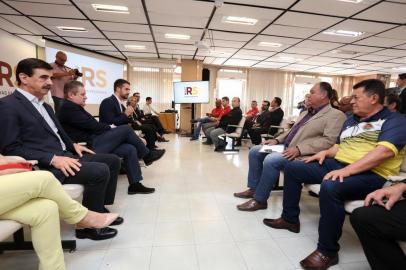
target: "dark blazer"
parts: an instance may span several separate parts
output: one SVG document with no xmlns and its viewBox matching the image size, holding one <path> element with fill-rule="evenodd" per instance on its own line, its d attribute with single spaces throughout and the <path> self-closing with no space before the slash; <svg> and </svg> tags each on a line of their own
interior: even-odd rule
<svg viewBox="0 0 406 270">
<path fill-rule="evenodd" d="M 227 128 L 228 125 L 238 125 L 242 117 L 242 112 L 240 108 L 241 107 L 237 107 L 235 108 L 234 108 L 228 113 L 224 115 L 223 116 L 221 119 L 219 124 L 218 127 L 223 129 L 227 131 L 228 132 L 234 132 L 236 128 L 234 127 Z"/>
<path fill-rule="evenodd" d="M 406 114 L 406 87 L 400 94 L 399 96 L 401 104 L 399 109 L 399 113 L 404 114 Z"/>
<path fill-rule="evenodd" d="M 114 95 L 104 99 L 100 105 L 99 110 L 99 112 L 100 122 L 105 123 L 109 125 L 113 124 L 117 126 L 118 126 L 130 123 L 129 122 L 128 116 L 121 112 L 121 106 Z"/>
<path fill-rule="evenodd" d="M 58 138 L 42 116 L 26 97 L 17 91 L 10 95 L 0 99 L 0 121 L 1 125 L 0 140 L 0 152 L 5 155 L 15 155 L 20 156 L 28 160 L 38 160 L 39 166 L 43 168 L 51 168 L 50 163 L 54 155 L 63 156 L 67 154 L 63 150 Z M 66 146 L 67 150 L 73 153 L 75 152 L 72 141 L 68 136 L 57 119 L 50 105 L 44 103 L 43 105 L 56 126 L 59 134 Z"/>
<path fill-rule="evenodd" d="M 89 113 L 81 106 L 69 100 L 65 100 L 60 108 L 60 112 L 58 116 L 60 122 L 64 129 L 73 141 L 78 142 L 87 142 L 91 146 L 93 137 L 96 135 L 99 135 L 111 129 L 110 125 L 103 123 L 99 122 Z"/>
<path fill-rule="evenodd" d="M 284 116 L 284 111 L 280 108 L 279 108 L 274 111 L 270 112 L 269 119 L 269 124 L 267 127 L 268 130 L 271 125 L 279 126 Z M 272 135 L 273 135 L 279 130 L 276 128 L 272 128 L 269 133 Z"/>
</svg>

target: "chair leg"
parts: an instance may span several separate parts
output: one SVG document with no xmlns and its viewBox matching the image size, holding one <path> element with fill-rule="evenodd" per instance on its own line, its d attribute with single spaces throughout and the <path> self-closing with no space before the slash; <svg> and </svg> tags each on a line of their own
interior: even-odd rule
<svg viewBox="0 0 406 270">
<path fill-rule="evenodd" d="M 0 254 L 7 250 L 34 250 L 33 245 L 31 241 L 25 241 L 23 228 L 19 229 L 21 230 L 16 231 L 13 235 L 14 242 L 0 242 Z M 67 250 L 70 252 L 72 252 L 76 250 L 76 240 L 62 240 L 61 242 L 63 250 Z"/>
</svg>

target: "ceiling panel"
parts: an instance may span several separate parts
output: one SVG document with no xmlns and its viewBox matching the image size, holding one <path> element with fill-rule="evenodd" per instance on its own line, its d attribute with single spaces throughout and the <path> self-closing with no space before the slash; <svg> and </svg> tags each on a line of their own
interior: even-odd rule
<svg viewBox="0 0 406 270">
<path fill-rule="evenodd" d="M 355 44 L 368 45 L 372 46 L 387 47 L 392 47 L 405 43 L 405 41 L 404 40 L 392 39 L 376 37 L 371 37 L 355 42 Z"/>
<path fill-rule="evenodd" d="M 109 39 L 121 39 L 132 40 L 149 41 L 153 41 L 152 36 L 149 34 L 140 34 L 130 33 L 116 32 L 112 32 L 104 31 L 104 32 Z"/>
<path fill-rule="evenodd" d="M 237 41 L 219 40 L 214 40 L 214 45 L 217 46 L 224 47 L 237 48 L 237 49 L 242 47 L 246 42 L 244 41 Z"/>
<path fill-rule="evenodd" d="M 38 36 L 22 35 L 17 35 L 23 39 L 35 44 L 39 46 L 43 47 L 45 46 L 45 42 L 42 38 Z"/>
<path fill-rule="evenodd" d="M 306 40 L 302 42 L 296 45 L 296 46 L 306 48 L 316 49 L 320 49 L 331 50 L 339 47 L 345 44 L 335 43 L 326 42 L 318 41 Z"/>
<path fill-rule="evenodd" d="M 298 27 L 274 24 L 270 26 L 261 34 L 264 34 L 280 36 L 298 38 L 306 38 L 311 36 L 315 34 L 321 30 L 314 28 Z"/>
<path fill-rule="evenodd" d="M 269 62 L 264 61 L 264 62 L 259 63 L 253 66 L 255 67 L 262 68 L 266 68 L 277 69 L 287 65 L 287 63 L 283 63 Z"/>
<path fill-rule="evenodd" d="M 182 0 L 147 0 L 146 3 L 152 25 L 153 24 L 192 27 L 204 28 L 207 21 L 213 8 L 213 3 L 209 2 L 207 3 L 198 1 Z"/>
<path fill-rule="evenodd" d="M 8 14 L 19 14 L 18 12 L 6 5 L 2 3 L 0 3 L 0 9 L 1 13 Z"/>
<path fill-rule="evenodd" d="M 150 33 L 150 30 L 147 24 L 137 24 L 125 23 L 121 23 L 103 22 L 95 21 L 95 23 L 101 30 L 110 31 L 130 32 L 135 33 Z"/>
<path fill-rule="evenodd" d="M 290 54 L 282 53 L 273 56 L 267 59 L 267 61 L 275 62 L 290 63 L 295 63 L 303 60 L 309 58 L 309 56 L 296 54 Z"/>
<path fill-rule="evenodd" d="M 83 45 L 75 44 L 73 45 L 77 45 L 77 46 L 91 50 L 97 51 L 99 50 L 114 51 L 118 51 L 113 47 L 115 46 L 101 46 L 87 45 Z"/>
<path fill-rule="evenodd" d="M 406 39 L 406 26 L 401 26 L 377 35 L 379 37 L 389 38 L 398 39 Z M 406 19 L 405 20 L 406 22 Z"/>
<path fill-rule="evenodd" d="M 212 64 L 212 63 L 215 59 L 215 57 L 205 57 L 204 59 L 204 63 L 207 64 Z"/>
<path fill-rule="evenodd" d="M 138 52 L 156 52 L 155 47 L 153 42 L 137 41 L 138 42 L 133 41 L 119 40 L 112 40 L 113 43 L 122 51 L 126 51 L 133 52 L 131 51 Z M 127 45 L 139 45 L 147 47 L 144 49 L 138 50 L 134 50 L 128 49 L 124 46 Z"/>
<path fill-rule="evenodd" d="M 372 61 L 384 61 L 395 58 L 392 56 L 383 56 L 372 54 L 367 54 L 369 55 L 365 55 L 354 58 L 355 59 L 367 60 Z"/>
<path fill-rule="evenodd" d="M 220 65 L 228 58 L 215 58 L 212 63 L 214 65 Z"/>
<path fill-rule="evenodd" d="M 263 56 L 268 57 L 274 54 L 274 52 L 265 51 L 259 50 L 243 49 L 242 49 L 238 52 L 245 54 L 253 55 L 258 56 Z"/>
<path fill-rule="evenodd" d="M 215 29 L 232 31 L 250 33 L 257 33 L 267 25 L 281 13 L 281 11 L 277 10 L 248 7 L 245 7 L 233 5 L 228 5 L 226 4 L 216 12 L 210 25 L 210 28 Z M 222 20 L 226 16 L 244 17 L 256 19 L 259 21 L 254 25 L 245 25 L 237 24 L 223 23 Z"/>
<path fill-rule="evenodd" d="M 93 0 L 82 0 L 78 1 L 76 0 L 75 2 L 78 6 L 90 19 L 95 20 L 99 20 L 116 22 L 139 23 L 147 23 L 141 1 L 117 0 L 114 1 L 114 5 L 126 6 L 129 10 L 129 14 L 120 14 L 108 12 L 99 12 L 94 10 L 91 4 L 96 2 Z M 100 1 L 100 0 L 95 3 L 102 4 L 112 4 L 111 1 Z"/>
<path fill-rule="evenodd" d="M 311 72 L 322 73 L 329 73 L 341 70 L 340 68 L 328 67 L 318 67 L 316 68 L 308 69 L 307 71 Z"/>
<path fill-rule="evenodd" d="M 218 40 L 241 41 L 247 41 L 254 37 L 254 34 L 244 34 L 234 33 L 219 31 L 209 31 L 209 34 L 206 34 L 206 36 L 211 36 L 213 39 Z"/>
<path fill-rule="evenodd" d="M 398 57 L 405 57 L 406 55 L 406 50 L 400 50 L 390 49 L 386 49 L 374 53 L 374 54 L 379 55 L 387 56 Z"/>
<path fill-rule="evenodd" d="M 128 57 L 134 57 L 141 58 L 139 57 L 146 58 L 155 58 L 158 56 L 154 53 L 147 53 L 139 52 L 141 53 L 133 52 L 124 52 L 124 54 Z"/>
<path fill-rule="evenodd" d="M 368 0 L 357 4 L 349 2 L 345 2 L 334 0 L 302 0 L 291 9 L 295 10 L 304 11 L 316 13 L 327 14 L 338 16 L 342 16 L 347 17 L 370 6 L 372 4 L 378 2 L 378 0 Z"/>
<path fill-rule="evenodd" d="M 95 39 L 83 38 L 79 37 L 79 38 L 70 37 L 66 37 L 66 41 L 67 40 L 72 43 L 78 44 L 95 45 L 111 45 L 111 44 L 108 40 L 100 38 L 101 39 Z"/>
<path fill-rule="evenodd" d="M 224 63 L 224 65 L 233 66 L 241 66 L 248 67 L 253 65 L 257 63 L 259 61 L 253 60 L 248 60 L 232 58 L 228 60 Z"/>
<path fill-rule="evenodd" d="M 380 21 L 398 23 L 402 24 L 405 23 L 406 5 L 397 3 L 383 2 L 359 14 L 354 18 L 359 18 L 363 19 Z"/>
<path fill-rule="evenodd" d="M 328 17 L 319 15 L 315 15 L 305 14 L 294 12 L 287 12 L 280 18 L 276 21 L 276 24 L 283 25 L 295 26 L 304 27 L 310 28 L 321 29 L 327 28 L 334 24 L 338 22 L 343 19 L 338 18 Z"/>
<path fill-rule="evenodd" d="M 275 52 L 283 50 L 296 43 L 300 41 L 300 39 L 289 38 L 279 37 L 270 36 L 262 35 L 258 35 L 258 36 L 245 46 L 245 48 L 250 49 L 262 50 L 271 51 L 275 51 Z M 279 43 L 283 45 L 280 47 L 270 47 L 260 46 L 259 43 L 262 42 L 266 42 Z"/>
<path fill-rule="evenodd" d="M 31 34 L 29 31 L 25 30 L 22 28 L 17 26 L 13 23 L 5 19 L 0 16 L 0 28 L 8 32 L 16 34 Z"/>
<path fill-rule="evenodd" d="M 311 55 L 317 55 L 322 53 L 328 50 L 326 49 L 318 49 L 308 48 L 298 47 L 297 45 L 295 46 L 290 48 L 286 50 L 285 51 L 285 52 L 290 53 L 304 54 Z"/>
<path fill-rule="evenodd" d="M 265 59 L 266 57 L 264 56 L 262 56 L 247 54 L 239 52 L 232 57 L 236 58 L 241 59 L 253 60 L 260 61 Z"/>
<path fill-rule="evenodd" d="M 256 0 L 254 1 L 250 0 L 229 0 L 226 2 L 237 3 L 241 4 L 254 5 L 268 7 L 283 8 L 287 8 L 295 2 L 297 0 Z"/>
<path fill-rule="evenodd" d="M 237 49 L 233 48 L 229 48 L 215 47 L 214 49 L 210 50 L 203 50 L 199 49 L 197 53 L 197 55 L 202 56 L 221 57 L 229 57 L 234 53 L 235 53 Z"/>
<path fill-rule="evenodd" d="M 54 34 L 44 28 L 38 24 L 27 18 L 22 16 L 8 15 L 3 15 L 2 17 L 8 20 L 21 27 L 26 29 L 32 33 L 35 34 L 49 35 L 53 35 Z"/>
<path fill-rule="evenodd" d="M 303 71 L 309 69 L 314 68 L 317 66 L 306 65 L 296 64 L 292 64 L 290 65 L 289 65 L 285 67 L 286 69 L 299 70 Z"/>
<path fill-rule="evenodd" d="M 166 27 L 158 26 L 153 26 L 153 29 L 155 37 L 157 42 L 175 42 L 173 43 L 179 42 L 183 43 L 194 44 L 194 42 L 200 40 L 201 35 L 203 31 L 203 30 L 198 29 L 186 28 Z M 168 34 L 166 33 L 174 34 L 178 34 L 187 35 L 191 36 L 189 40 L 185 40 L 169 39 L 165 38 L 165 34 Z"/>
<path fill-rule="evenodd" d="M 85 19 L 85 17 L 73 6 L 69 4 L 53 4 L 35 3 L 31 3 L 27 4 L 27 2 L 23 1 L 22 2 L 16 1 L 6 1 L 6 2 L 26 15 L 41 16 L 48 16 L 50 15 L 54 17 L 67 18 L 72 18 Z"/>
<path fill-rule="evenodd" d="M 52 18 L 32 17 L 40 23 L 45 26 L 59 35 L 63 36 L 78 37 L 86 37 L 99 38 L 103 38 L 103 36 L 89 21 L 85 20 L 78 20 L 60 19 Z M 62 31 L 57 28 L 59 26 L 80 27 L 84 27 L 88 32 L 78 32 L 66 31 Z"/>
<path fill-rule="evenodd" d="M 312 57 L 305 59 L 309 61 L 321 62 L 327 64 L 325 65 L 332 63 L 337 62 L 340 60 L 336 58 L 325 57 L 317 56 L 313 57 Z"/>
</svg>

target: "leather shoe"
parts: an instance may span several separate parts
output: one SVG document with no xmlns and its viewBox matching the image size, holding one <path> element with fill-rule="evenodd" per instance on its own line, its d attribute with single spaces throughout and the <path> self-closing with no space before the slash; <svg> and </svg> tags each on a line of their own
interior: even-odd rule
<svg viewBox="0 0 406 270">
<path fill-rule="evenodd" d="M 75 232 L 76 238 L 81 239 L 89 239 L 97 241 L 100 240 L 104 240 L 112 238 L 116 236 L 117 234 L 117 230 L 112 228 L 106 227 L 105 228 L 97 229 L 87 229 L 89 228 L 83 229 L 79 229 L 75 230 Z"/>
<path fill-rule="evenodd" d="M 264 219 L 263 222 L 265 225 L 276 229 L 285 229 L 295 233 L 299 233 L 300 231 L 300 223 L 290 223 L 286 221 L 281 217 L 282 218 L 274 219 Z"/>
<path fill-rule="evenodd" d="M 124 221 L 124 219 L 123 218 L 119 216 L 119 217 L 116 218 L 110 225 L 110 226 L 114 226 L 121 225 Z"/>
<path fill-rule="evenodd" d="M 215 147 L 214 151 L 217 152 L 222 152 L 227 148 L 224 146 L 220 146 L 220 145 L 216 147 Z"/>
<path fill-rule="evenodd" d="M 211 141 L 206 141 L 201 144 L 205 145 L 211 145 L 214 143 Z"/>
<path fill-rule="evenodd" d="M 238 205 L 237 204 L 237 209 L 241 211 L 254 211 L 263 209 L 267 209 L 267 203 L 262 203 L 254 199 L 252 199 L 242 204 Z"/>
<path fill-rule="evenodd" d="M 136 194 L 149 194 L 155 192 L 155 190 L 154 188 L 150 188 L 146 187 L 139 182 L 138 183 L 132 184 L 128 187 L 128 193 L 129 195 Z"/>
<path fill-rule="evenodd" d="M 255 193 L 255 189 L 250 188 L 242 192 L 235 193 L 233 194 L 235 197 L 248 199 L 253 198 L 253 197 Z"/>
<path fill-rule="evenodd" d="M 327 256 L 323 255 L 320 251 L 316 250 L 313 252 L 303 260 L 299 263 L 304 269 L 313 270 L 323 270 L 327 269 L 331 266 L 338 264 L 338 255 L 336 254 L 333 256 Z"/>
<path fill-rule="evenodd" d="M 194 141 L 199 139 L 196 137 L 192 137 L 191 136 L 190 141 Z"/>
<path fill-rule="evenodd" d="M 147 166 L 151 165 L 154 161 L 159 160 L 165 153 L 165 149 L 153 149 L 155 150 L 150 150 L 150 152 L 145 158 L 144 156 L 144 161 Z"/>
</svg>

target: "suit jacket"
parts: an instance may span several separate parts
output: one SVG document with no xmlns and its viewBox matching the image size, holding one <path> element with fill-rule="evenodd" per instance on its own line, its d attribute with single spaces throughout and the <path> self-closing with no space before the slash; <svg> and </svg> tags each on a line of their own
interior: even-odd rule
<svg viewBox="0 0 406 270">
<path fill-rule="evenodd" d="M 269 129 L 271 125 L 279 125 L 283 118 L 284 114 L 283 109 L 279 108 L 272 112 L 268 110 L 264 112 L 261 113 L 256 120 L 256 122 L 261 125 L 260 126 L 263 131 L 268 132 Z M 278 129 L 276 128 L 275 128 L 270 131 L 272 135 L 276 133 Z"/>
<path fill-rule="evenodd" d="M 5 155 L 15 155 L 20 156 L 28 160 L 38 160 L 40 167 L 49 169 L 55 173 L 55 168 L 51 167 L 50 163 L 54 155 L 58 155 L 62 156 L 66 155 L 57 136 L 41 115 L 26 97 L 17 91 L 10 95 L 0 99 L 0 119 L 2 131 L 0 133 L 0 152 Z M 64 130 L 57 119 L 50 105 L 44 103 L 43 105 L 56 126 L 59 134 L 66 146 L 66 150 L 75 153 L 73 143 Z"/>
<path fill-rule="evenodd" d="M 130 123 L 129 122 L 128 116 L 121 112 L 121 106 L 114 95 L 104 99 L 100 105 L 99 110 L 99 112 L 100 122 L 105 123 L 109 125 L 113 124 L 117 126 L 118 126 Z"/>
<path fill-rule="evenodd" d="M 399 113 L 404 114 L 406 114 L 406 87 L 400 94 L 399 96 L 401 104 L 400 103 Z"/>
<path fill-rule="evenodd" d="M 241 107 L 238 107 L 234 108 L 228 113 L 224 115 L 223 116 L 221 119 L 219 124 L 218 127 L 223 129 L 227 131 L 228 132 L 232 132 L 236 130 L 236 128 L 235 127 L 231 127 L 227 130 L 226 130 L 228 125 L 238 125 L 242 117 L 242 112 L 240 108 Z"/>
<path fill-rule="evenodd" d="M 99 122 L 89 113 L 81 106 L 69 100 L 65 100 L 60 108 L 60 112 L 58 116 L 60 122 L 64 129 L 73 141 L 78 142 L 86 142 L 91 145 L 93 137 L 101 134 L 111 129 L 110 125 L 103 123 Z"/>
<path fill-rule="evenodd" d="M 318 152 L 329 148 L 334 145 L 346 118 L 345 114 L 338 110 L 333 108 L 328 104 L 321 110 L 306 122 L 297 132 L 293 138 L 289 146 L 292 147 L 298 146 L 302 156 L 314 154 Z M 285 132 L 276 138 L 280 143 L 283 143 L 290 131 L 289 132 Z M 308 112 L 304 111 L 299 116 L 295 124 L 296 125 Z"/>
</svg>

